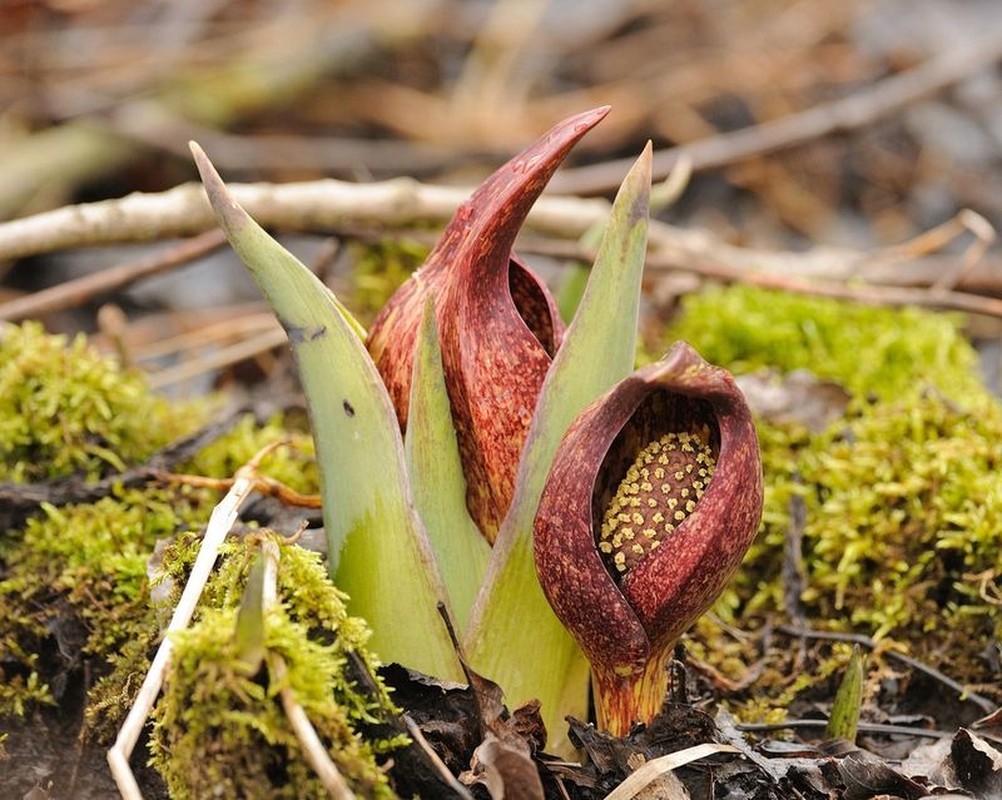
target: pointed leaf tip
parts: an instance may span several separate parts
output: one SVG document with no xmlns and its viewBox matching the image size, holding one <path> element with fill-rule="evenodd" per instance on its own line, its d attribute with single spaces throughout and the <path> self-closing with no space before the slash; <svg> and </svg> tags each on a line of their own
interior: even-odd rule
<svg viewBox="0 0 1002 800">
<path fill-rule="evenodd" d="M 652 177 L 652 157 L 653 151 L 652 144 L 649 139 L 640 155 L 625 177 L 620 191 L 627 205 L 624 223 L 628 229 L 640 224 L 647 225 L 650 209 L 650 200 Z"/>
<path fill-rule="evenodd" d="M 652 166 L 653 156 L 653 145 L 651 140 L 648 139 L 636 163 L 638 168 L 646 176 L 648 185 L 651 183 Z"/>
<path fill-rule="evenodd" d="M 210 184 L 221 184 L 222 180 L 205 152 L 197 142 L 192 139 L 189 143 L 189 149 L 191 153 L 201 180 L 207 191 Z"/>
<path fill-rule="evenodd" d="M 209 202 L 220 226 L 227 235 L 251 219 L 249 216 L 230 194 L 218 172 L 207 155 L 197 142 L 189 141 L 189 147 Z"/>
</svg>

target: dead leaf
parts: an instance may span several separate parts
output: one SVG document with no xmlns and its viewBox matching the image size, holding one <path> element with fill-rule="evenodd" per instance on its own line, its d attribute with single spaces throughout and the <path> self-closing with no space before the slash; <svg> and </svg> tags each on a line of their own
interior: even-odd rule
<svg viewBox="0 0 1002 800">
<path fill-rule="evenodd" d="M 797 370 L 783 375 L 774 370 L 761 370 L 756 372 L 738 376 L 736 380 L 753 412 L 760 418 L 776 424 L 797 423 L 816 433 L 824 430 L 830 423 L 844 415 L 850 396 L 842 386 L 832 381 L 821 380 L 806 370 Z"/>
<path fill-rule="evenodd" d="M 900 773 L 889 766 L 886 761 L 863 750 L 857 750 L 847 755 L 837 762 L 838 771 L 845 785 L 844 800 L 869 800 L 874 797 L 883 794 L 910 800 L 918 800 L 928 795 L 926 787 Z"/>
<path fill-rule="evenodd" d="M 474 754 L 471 769 L 461 774 L 460 779 L 465 785 L 483 784 L 493 800 L 544 800 L 543 786 L 537 769 L 524 740 L 516 739 L 511 742 L 504 742 L 492 733 L 488 733 Z"/>
<path fill-rule="evenodd" d="M 975 721 L 970 727 L 974 729 L 1002 728 L 1002 706 L 990 714 Z"/>
<path fill-rule="evenodd" d="M 962 727 L 954 737 L 951 748 L 951 755 L 955 773 L 963 788 L 983 797 L 1002 797 L 1002 753 L 985 739 Z"/>
<path fill-rule="evenodd" d="M 901 772 L 913 778 L 920 778 L 929 782 L 952 788 L 957 786 L 950 759 L 950 752 L 952 744 L 950 738 L 942 738 L 933 742 L 916 746 L 901 764 Z"/>
</svg>

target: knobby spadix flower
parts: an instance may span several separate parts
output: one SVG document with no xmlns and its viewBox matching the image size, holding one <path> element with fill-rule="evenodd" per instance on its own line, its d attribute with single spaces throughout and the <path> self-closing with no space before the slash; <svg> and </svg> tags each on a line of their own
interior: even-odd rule
<svg viewBox="0 0 1002 800">
<path fill-rule="evenodd" d="M 440 332 L 442 359 L 467 485 L 467 501 L 471 515 L 487 538 L 492 542 L 513 495 L 515 472 L 542 383 L 564 331 L 553 300 L 541 279 L 511 253 L 514 240 L 533 203 L 571 147 L 608 113 L 608 106 L 567 118 L 488 178 L 456 213 L 421 269 L 392 297 L 373 324 L 367 344 L 392 399 L 402 427 L 406 427 L 414 348 L 426 298 L 434 298 Z"/>
<path fill-rule="evenodd" d="M 667 684 L 666 663 L 679 636 L 713 602 L 742 559 L 757 530 L 763 503 L 761 464 L 756 434 L 748 407 L 731 374 L 704 361 L 688 344 L 678 342 L 662 361 L 639 369 L 585 409 L 569 428 L 557 451 L 535 520 L 535 560 L 540 583 L 557 616 L 573 634 L 591 662 L 600 725 L 618 736 L 626 733 L 634 721 L 649 722 L 662 704 Z"/>
</svg>

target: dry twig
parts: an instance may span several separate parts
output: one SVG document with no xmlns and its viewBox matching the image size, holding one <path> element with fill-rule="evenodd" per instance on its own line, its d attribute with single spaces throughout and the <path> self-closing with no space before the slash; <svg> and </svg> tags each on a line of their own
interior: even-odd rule
<svg viewBox="0 0 1002 800">
<path fill-rule="evenodd" d="M 649 267 L 681 270 L 720 280 L 745 282 L 792 291 L 874 303 L 927 305 L 1002 317 L 1002 300 L 957 291 L 851 284 L 845 282 L 859 274 L 861 264 L 891 264 L 927 251 L 924 247 L 894 248 L 873 252 L 819 247 L 807 252 L 758 250 L 730 245 L 705 230 L 684 230 L 654 220 L 649 227 Z M 362 185 L 330 180 L 282 185 L 259 184 L 231 185 L 232 193 L 262 225 L 288 230 L 319 231 L 364 225 L 392 228 L 447 220 L 468 194 L 468 189 L 425 185 L 405 178 Z M 159 194 L 136 194 L 116 200 L 67 207 L 0 225 L 0 260 L 73 247 L 183 235 L 204 231 L 213 223 L 201 186 L 184 185 Z M 601 199 L 545 197 L 539 200 L 527 220 L 528 229 L 559 238 L 577 240 L 608 218 L 609 204 Z M 979 226 L 977 248 L 987 246 Z M 963 223 L 955 231 L 968 230 L 972 226 Z"/>
<path fill-rule="evenodd" d="M 263 226 L 290 231 L 325 231 L 354 226 L 368 226 L 392 229 L 425 222 L 444 222 L 469 195 L 469 188 L 425 185 L 406 178 L 367 184 L 355 184 L 334 180 L 325 180 L 285 184 L 230 184 L 228 188 L 238 202 Z M 90 245 L 145 241 L 198 234 L 216 225 L 200 184 L 185 184 L 161 193 L 136 193 L 117 199 L 65 207 L 0 224 L 0 260 Z M 607 218 L 610 206 L 604 199 L 541 198 L 530 215 L 528 224 L 537 231 L 573 238 Z"/>
<path fill-rule="evenodd" d="M 332 798 L 336 800 L 354 800 L 355 796 L 332 760 L 305 710 L 296 699 L 294 693 L 286 683 L 287 667 L 284 659 L 277 653 L 272 652 L 267 656 L 273 677 L 281 686 L 279 693 L 280 701 L 294 733 L 303 748 L 305 758 L 316 773 Z M 264 571 L 261 602 L 264 619 L 277 608 L 277 574 L 280 557 L 279 547 L 273 539 L 264 538 L 261 543 L 264 559 Z"/>
<path fill-rule="evenodd" d="M 109 475 L 95 482 L 86 482 L 75 476 L 34 483 L 0 483 L 0 528 L 14 527 L 21 516 L 34 512 L 43 503 L 61 506 L 73 503 L 94 502 L 109 495 L 118 488 L 142 485 L 189 458 L 230 429 L 245 409 L 236 407 L 224 417 L 172 443 L 153 454 L 146 462 Z"/>
<path fill-rule="evenodd" d="M 887 657 L 898 661 L 913 669 L 923 673 L 956 692 L 962 699 L 977 705 L 990 714 L 998 709 L 991 700 L 972 691 L 938 670 L 918 660 L 893 650 L 887 649 L 882 652 Z M 878 642 L 871 638 L 860 634 L 819 631 L 807 628 L 784 625 L 777 627 L 777 630 L 790 636 L 853 643 L 872 651 L 878 648 Z"/>
<path fill-rule="evenodd" d="M 159 252 L 132 262 L 107 269 L 20 297 L 0 305 L 0 320 L 17 321 L 77 306 L 92 299 L 122 289 L 141 279 L 160 274 L 190 263 L 222 246 L 227 241 L 220 230 L 208 230 L 200 235 Z"/>
<path fill-rule="evenodd" d="M 1002 38 L 991 37 L 959 49 L 944 52 L 907 71 L 880 81 L 852 95 L 785 117 L 750 127 L 702 139 L 692 143 L 659 151 L 654 154 L 652 170 L 655 179 L 665 177 L 683 154 L 691 159 L 693 170 L 702 171 L 794 146 L 833 133 L 861 128 L 899 111 L 908 105 L 960 81 L 996 63 L 1002 56 Z M 572 194 L 595 194 L 615 189 L 632 163 L 628 158 L 567 170 L 555 176 L 552 183 L 555 191 Z"/>
<path fill-rule="evenodd" d="M 162 686 L 172 649 L 171 633 L 186 628 L 191 619 L 200 596 L 215 563 L 219 548 L 235 522 L 240 508 L 254 490 L 254 474 L 263 457 L 282 442 L 274 442 L 263 449 L 237 471 L 232 488 L 212 511 L 199 551 L 180 599 L 141 687 L 112 747 L 108 751 L 107 759 L 117 786 L 125 800 L 142 800 L 142 795 L 128 762 Z"/>
<path fill-rule="evenodd" d="M 420 748 L 437 773 L 458 795 L 463 800 L 473 800 L 472 794 L 460 783 L 427 740 L 417 723 L 405 712 L 401 716 L 407 731 Z"/>
<path fill-rule="evenodd" d="M 321 508 L 322 504 L 320 495 L 305 495 L 297 492 L 279 481 L 263 475 L 254 475 L 252 490 L 264 496 L 274 497 L 285 504 L 303 508 Z M 220 479 L 203 476 L 171 473 L 161 473 L 156 476 L 162 481 L 228 492 L 235 484 L 238 478 Z M 289 440 L 279 440 L 272 445 L 279 446 Z"/>
</svg>

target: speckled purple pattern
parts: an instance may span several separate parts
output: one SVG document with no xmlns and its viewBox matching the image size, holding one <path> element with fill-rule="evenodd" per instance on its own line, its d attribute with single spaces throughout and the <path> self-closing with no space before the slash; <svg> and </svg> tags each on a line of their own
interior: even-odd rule
<svg viewBox="0 0 1002 800">
<path fill-rule="evenodd" d="M 544 377 L 563 333 L 563 325 L 545 284 L 511 252 L 514 240 L 531 207 L 562 160 L 577 141 L 609 112 L 607 106 L 565 119 L 486 180 L 458 210 L 420 271 L 402 287 L 376 318 L 367 344 L 392 398 L 402 426 L 406 425 L 414 345 L 425 301 L 434 298 L 441 340 L 443 363 L 468 489 L 468 504 L 475 521 L 491 542 L 511 501 L 516 468 Z"/>
<path fill-rule="evenodd" d="M 535 520 L 535 555 L 539 579 L 556 614 L 571 631 L 593 663 L 621 673 L 641 672 L 649 661 L 667 648 L 714 600 L 742 559 L 757 530 L 763 502 L 762 475 L 757 438 L 749 410 L 730 373 L 706 363 L 689 345 L 679 342 L 661 362 L 641 368 L 588 407 L 570 427 L 558 450 Z M 694 510 L 662 544 L 624 577 L 620 587 L 606 567 L 597 548 L 595 526 L 601 517 L 601 503 L 606 502 L 640 447 L 666 430 L 691 430 L 708 425 L 719 451 L 715 476 Z"/>
</svg>

